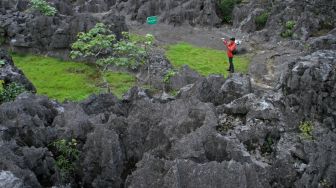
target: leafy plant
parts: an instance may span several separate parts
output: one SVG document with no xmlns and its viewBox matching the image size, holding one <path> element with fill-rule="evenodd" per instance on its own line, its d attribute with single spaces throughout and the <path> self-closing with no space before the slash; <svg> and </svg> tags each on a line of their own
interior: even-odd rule
<svg viewBox="0 0 336 188">
<path fill-rule="evenodd" d="M 224 123 L 222 124 L 217 126 L 216 129 L 217 131 L 223 134 L 234 128 L 234 126 L 232 124 L 228 123 Z"/>
<path fill-rule="evenodd" d="M 133 41 L 128 32 L 122 32 L 122 39 L 117 40 L 115 35 L 111 32 L 105 24 L 101 23 L 97 23 L 96 26 L 86 33 L 81 32 L 78 34 L 78 38 L 76 42 L 72 44 L 72 50 L 69 56 L 74 59 L 82 57 L 89 58 L 93 58 L 96 60 L 96 64 L 98 68 L 104 76 L 104 72 L 108 70 L 107 69 L 109 65 L 114 65 L 128 68 L 133 69 L 137 69 L 141 65 L 147 62 L 148 64 L 148 51 L 150 50 L 153 43 L 154 39 L 153 35 L 148 34 L 145 36 L 145 40 L 141 40 Z M 103 77 L 105 85 L 109 88 L 106 81 L 106 78 Z"/>
<path fill-rule="evenodd" d="M 242 1 L 240 0 L 218 0 L 218 2 L 217 3 L 220 10 L 223 16 L 223 21 L 226 23 L 232 23 L 232 12 L 235 5 L 240 3 Z"/>
<path fill-rule="evenodd" d="M 326 179 L 322 179 L 321 181 L 320 179 L 319 185 L 320 183 L 321 187 L 326 188 L 332 188 L 332 184 Z"/>
<path fill-rule="evenodd" d="M 260 30 L 264 28 L 267 22 L 269 16 L 269 12 L 268 11 L 264 11 L 264 12 L 260 14 L 260 15 L 256 17 L 255 21 L 257 28 L 257 30 Z"/>
<path fill-rule="evenodd" d="M 6 65 L 5 64 L 5 60 L 0 60 L 0 66 Z"/>
<path fill-rule="evenodd" d="M 171 77 L 175 76 L 176 74 L 176 72 L 175 71 L 171 69 L 171 70 L 168 71 L 165 75 L 163 79 L 163 82 L 167 84 L 170 82 Z"/>
<path fill-rule="evenodd" d="M 294 32 L 293 30 L 295 27 L 296 26 L 296 22 L 292 20 L 290 20 L 286 22 L 284 26 L 284 30 L 281 34 L 282 37 L 287 38 L 292 37 Z"/>
<path fill-rule="evenodd" d="M 180 92 L 177 90 L 171 90 L 170 92 L 169 90 L 169 95 L 174 96 L 174 97 L 178 95 L 177 94 Z"/>
<path fill-rule="evenodd" d="M 74 138 L 70 141 L 66 141 L 65 139 L 55 140 L 51 145 L 55 151 L 53 152 L 56 157 L 56 164 L 60 171 L 62 181 L 66 181 L 70 179 L 69 178 L 73 176 L 76 168 L 75 162 L 79 159 L 79 151 L 77 148 L 77 142 Z"/>
<path fill-rule="evenodd" d="M 286 29 L 293 30 L 296 24 L 296 22 L 292 20 L 288 21 L 287 21 L 285 25 Z"/>
<path fill-rule="evenodd" d="M 299 130 L 301 131 L 302 136 L 306 139 L 313 139 L 312 133 L 313 129 L 313 125 L 312 122 L 308 121 L 304 121 L 306 122 L 301 122 L 299 126 Z"/>
<path fill-rule="evenodd" d="M 44 15 L 49 16 L 53 16 L 57 13 L 57 9 L 49 4 L 49 3 L 44 0 L 30 0 L 31 7 L 35 10 L 39 11 L 40 12 Z"/>
<path fill-rule="evenodd" d="M 25 91 L 25 89 L 22 85 L 14 83 L 11 83 L 8 85 L 3 86 L 3 88 L 0 92 L 0 103 L 7 102 L 14 100 L 17 96 Z"/>
</svg>

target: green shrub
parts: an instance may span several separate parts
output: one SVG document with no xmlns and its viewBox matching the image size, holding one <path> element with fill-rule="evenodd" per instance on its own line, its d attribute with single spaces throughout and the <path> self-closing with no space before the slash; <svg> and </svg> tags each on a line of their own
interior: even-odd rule
<svg viewBox="0 0 336 188">
<path fill-rule="evenodd" d="M 296 22 L 292 20 L 288 21 L 284 24 L 284 30 L 281 34 L 282 37 L 284 38 L 288 38 L 293 36 L 294 30 L 293 32 L 295 25 L 296 27 Z"/>
<path fill-rule="evenodd" d="M 12 84 L 6 85 L 1 89 L 0 94 L 0 103 L 9 102 L 9 101 L 13 101 L 17 96 L 25 91 L 25 88 L 21 85 L 14 83 L 10 83 Z"/>
<path fill-rule="evenodd" d="M 171 69 L 171 70 L 168 71 L 165 75 L 163 79 L 163 82 L 167 84 L 170 82 L 171 77 L 175 76 L 176 74 L 176 72 L 175 71 Z"/>
<path fill-rule="evenodd" d="M 54 7 L 52 7 L 49 3 L 44 0 L 30 0 L 31 7 L 35 10 L 39 11 L 40 12 L 44 15 L 49 16 L 53 16 L 57 13 L 57 9 Z"/>
<path fill-rule="evenodd" d="M 313 129 L 313 125 L 312 122 L 308 121 L 304 121 L 306 122 L 301 122 L 299 126 L 299 130 L 301 131 L 302 136 L 306 139 L 311 139 L 313 138 L 312 133 Z"/>
<path fill-rule="evenodd" d="M 275 142 L 271 135 L 267 135 L 262 146 L 261 145 L 261 150 L 262 154 L 271 154 L 273 151 L 274 144 Z"/>
<path fill-rule="evenodd" d="M 179 94 L 179 90 L 174 90 L 174 89 L 170 91 L 169 90 L 169 95 L 174 96 L 174 97 L 177 96 L 178 92 Z"/>
<path fill-rule="evenodd" d="M 286 29 L 293 30 L 296 24 L 296 22 L 292 20 L 288 21 L 287 21 L 285 25 Z"/>
<path fill-rule="evenodd" d="M 5 60 L 0 60 L 0 67 L 4 65 L 5 65 Z"/>
<path fill-rule="evenodd" d="M 234 128 L 234 125 L 230 123 L 226 122 L 222 124 L 217 126 L 216 129 L 217 131 L 223 134 L 227 133 L 228 131 Z"/>
<path fill-rule="evenodd" d="M 119 40 L 117 40 L 115 35 L 109 30 L 108 26 L 102 23 L 97 23 L 94 28 L 85 33 L 81 31 L 78 35 L 78 39 L 71 46 L 72 50 L 70 53 L 70 57 L 74 59 L 77 58 L 92 58 L 96 59 L 96 64 L 99 70 L 103 76 L 103 81 L 108 91 L 110 90 L 109 85 L 104 76 L 110 65 L 113 65 L 121 67 L 125 67 L 133 70 L 138 68 L 145 63 L 149 63 L 149 51 L 150 51 L 154 41 L 154 35 L 148 34 L 142 39 L 138 37 L 134 40 L 134 35 L 131 35 L 127 32 L 122 32 L 123 37 Z"/>
<path fill-rule="evenodd" d="M 232 23 L 232 12 L 235 5 L 240 3 L 242 1 L 240 0 L 218 0 L 218 2 L 217 3 L 220 10 L 223 16 L 223 21 L 226 23 Z"/>
<path fill-rule="evenodd" d="M 53 153 L 56 157 L 56 164 L 60 171 L 61 179 L 63 181 L 68 181 L 70 177 L 74 176 L 74 174 L 76 167 L 75 162 L 78 160 L 79 156 L 79 151 L 77 148 L 77 142 L 74 138 L 70 141 L 66 141 L 65 139 L 61 139 L 53 142 L 51 145 Z"/>
<path fill-rule="evenodd" d="M 260 30 L 264 28 L 267 22 L 269 16 L 269 12 L 267 11 L 264 12 L 258 16 L 256 17 L 255 21 L 257 28 L 257 30 Z"/>
<path fill-rule="evenodd" d="M 332 184 L 330 183 L 331 182 L 326 179 L 322 179 L 321 181 L 320 179 L 319 185 L 323 188 L 332 188 Z"/>
</svg>

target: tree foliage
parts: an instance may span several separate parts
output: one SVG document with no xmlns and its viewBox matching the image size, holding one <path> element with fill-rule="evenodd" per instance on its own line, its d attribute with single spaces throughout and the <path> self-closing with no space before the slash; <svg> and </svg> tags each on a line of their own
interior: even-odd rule
<svg viewBox="0 0 336 188">
<path fill-rule="evenodd" d="M 49 3 L 44 0 L 30 0 L 31 7 L 35 10 L 36 10 L 47 16 L 53 16 L 57 13 L 57 9 L 49 4 Z"/>
<path fill-rule="evenodd" d="M 134 69 L 138 68 L 141 64 L 145 63 L 147 59 L 147 52 L 153 43 L 154 39 L 152 35 L 146 35 L 145 40 L 132 40 L 128 32 L 122 32 L 122 39 L 117 40 L 115 35 L 111 32 L 105 24 L 101 23 L 97 23 L 96 26 L 86 33 L 82 32 L 79 33 L 77 41 L 72 45 L 72 50 L 70 54 L 71 58 L 87 57 L 97 59 L 96 63 L 101 66 L 105 71 L 106 66 L 111 64 L 115 65 L 129 68 Z"/>
<path fill-rule="evenodd" d="M 93 28 L 87 32 L 81 32 L 78 34 L 78 38 L 71 46 L 72 50 L 69 56 L 74 59 L 79 58 L 90 58 L 96 60 L 96 64 L 98 68 L 101 72 L 104 83 L 109 92 L 110 88 L 108 82 L 104 75 L 109 65 L 113 65 L 117 66 L 124 67 L 131 69 L 137 69 L 141 65 L 148 62 L 149 56 L 148 54 L 152 47 L 154 39 L 153 35 L 148 34 L 144 37 L 137 37 L 136 39 L 127 32 L 122 32 L 122 38 L 119 40 L 117 40 L 116 36 L 112 33 L 106 25 L 102 23 L 97 23 L 94 28 Z"/>
</svg>

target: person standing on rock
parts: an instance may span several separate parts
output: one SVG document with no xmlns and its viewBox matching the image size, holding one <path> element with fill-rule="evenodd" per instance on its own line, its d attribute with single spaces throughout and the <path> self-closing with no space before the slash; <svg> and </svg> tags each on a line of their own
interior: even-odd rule
<svg viewBox="0 0 336 188">
<path fill-rule="evenodd" d="M 235 38 L 233 36 L 228 43 L 228 41 L 226 41 L 223 37 L 222 39 L 224 43 L 224 44 L 227 48 L 227 53 L 229 60 L 230 65 L 228 70 L 226 71 L 231 71 L 229 72 L 234 73 L 234 69 L 233 60 L 234 54 L 237 48 L 237 46 L 235 42 Z"/>
</svg>

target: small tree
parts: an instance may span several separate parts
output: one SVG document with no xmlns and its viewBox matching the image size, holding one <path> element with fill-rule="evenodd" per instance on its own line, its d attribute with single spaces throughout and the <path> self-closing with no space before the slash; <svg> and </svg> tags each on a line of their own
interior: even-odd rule
<svg viewBox="0 0 336 188">
<path fill-rule="evenodd" d="M 51 6 L 49 3 L 44 0 L 30 0 L 31 7 L 36 10 L 40 12 L 44 15 L 49 16 L 53 16 L 57 13 L 57 9 L 56 8 Z"/>
<path fill-rule="evenodd" d="M 126 67 L 132 69 L 136 69 L 141 65 L 145 63 L 149 63 L 148 60 L 149 55 L 148 52 L 150 50 L 153 43 L 154 39 L 152 35 L 146 35 L 145 40 L 132 40 L 128 32 L 122 32 L 122 39 L 117 40 L 115 35 L 111 32 L 105 24 L 101 23 L 97 23 L 95 27 L 88 31 L 87 33 L 81 32 L 78 34 L 78 38 L 76 42 L 72 44 L 72 50 L 70 54 L 71 59 L 82 57 L 87 58 L 92 58 L 96 60 L 96 64 L 97 68 L 100 72 L 103 78 L 105 86 L 109 89 L 109 85 L 104 76 L 105 71 L 107 71 L 109 65 L 114 65 L 122 67 Z"/>
</svg>

